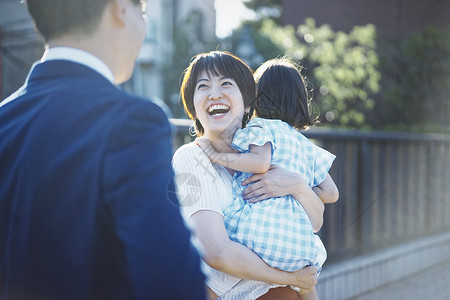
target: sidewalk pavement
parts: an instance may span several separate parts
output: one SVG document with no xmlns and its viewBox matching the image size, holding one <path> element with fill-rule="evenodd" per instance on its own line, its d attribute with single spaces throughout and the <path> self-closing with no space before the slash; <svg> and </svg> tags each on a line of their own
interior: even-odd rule
<svg viewBox="0 0 450 300">
<path fill-rule="evenodd" d="M 362 295 L 350 299 L 352 300 L 420 300 L 424 299 L 429 300 L 450 300 L 450 260 L 441 264 L 432 267 L 412 276 L 399 281 L 378 288 Z"/>
</svg>

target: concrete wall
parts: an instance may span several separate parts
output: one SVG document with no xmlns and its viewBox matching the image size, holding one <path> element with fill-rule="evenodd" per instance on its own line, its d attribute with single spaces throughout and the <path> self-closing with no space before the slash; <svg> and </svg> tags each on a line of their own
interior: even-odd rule
<svg viewBox="0 0 450 300">
<path fill-rule="evenodd" d="M 348 259 L 341 262 L 329 265 L 325 264 L 322 272 L 319 277 L 319 282 L 317 286 L 318 293 L 321 299 L 330 300 L 342 300 L 351 298 L 389 283 L 397 281 L 447 261 L 450 259 L 450 232 L 445 233 L 406 243 L 402 245 L 390 248 L 371 254 Z"/>
</svg>

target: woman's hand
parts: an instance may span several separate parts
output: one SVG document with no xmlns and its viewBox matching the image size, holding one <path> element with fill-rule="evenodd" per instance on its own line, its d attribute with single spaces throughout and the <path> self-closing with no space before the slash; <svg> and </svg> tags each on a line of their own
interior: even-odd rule
<svg viewBox="0 0 450 300">
<path fill-rule="evenodd" d="M 243 194 L 243 198 L 249 202 L 252 203 L 275 197 L 281 197 L 287 195 L 291 195 L 302 205 L 310 220 L 314 232 L 318 232 L 322 226 L 323 222 L 324 204 L 317 194 L 309 187 L 304 178 L 300 175 L 289 171 L 281 167 L 272 164 L 268 172 L 261 174 L 256 174 L 243 181 L 243 185 L 252 184 L 245 188 Z"/>
<path fill-rule="evenodd" d="M 292 273 L 293 281 L 290 285 L 298 287 L 305 292 L 313 290 L 313 289 L 317 283 L 317 271 L 318 271 L 317 267 L 308 266 Z"/>
<path fill-rule="evenodd" d="M 291 194 L 294 194 L 302 189 L 310 189 L 305 180 L 301 175 L 288 171 L 281 167 L 272 164 L 266 173 L 256 174 L 243 181 L 242 185 L 250 185 L 243 191 L 243 198 L 251 203 L 257 202 L 274 197 L 280 197 Z"/>
<path fill-rule="evenodd" d="M 302 289 L 311 289 L 317 282 L 317 267 L 306 267 L 295 272 L 289 272 L 271 267 L 266 263 L 254 252 L 245 246 L 229 239 L 223 220 L 223 216 L 219 213 L 211 210 L 199 210 L 190 217 L 190 223 L 194 234 L 202 246 L 202 256 L 204 261 L 211 267 L 239 278 L 283 285 L 291 285 L 300 287 Z"/>
</svg>

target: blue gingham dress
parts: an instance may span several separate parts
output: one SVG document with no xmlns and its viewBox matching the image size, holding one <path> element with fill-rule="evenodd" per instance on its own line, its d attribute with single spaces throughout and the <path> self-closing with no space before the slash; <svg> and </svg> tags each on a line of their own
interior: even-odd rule
<svg viewBox="0 0 450 300">
<path fill-rule="evenodd" d="M 224 220 L 227 231 L 231 239 L 244 245 L 251 249 L 271 266 L 287 271 L 294 271 L 309 265 L 321 267 L 326 258 L 326 251 L 319 237 L 313 233 L 312 226 L 308 217 L 302 206 L 290 195 L 276 198 L 272 198 L 256 203 L 249 203 L 242 198 L 242 192 L 245 187 L 241 186 L 241 182 L 253 174 L 242 172 L 235 172 L 233 179 L 233 203 L 224 209 Z M 261 146 L 268 142 L 272 143 L 272 159 L 271 163 L 296 173 L 303 175 L 310 187 L 317 186 L 325 180 L 335 156 L 327 151 L 317 146 L 295 129 L 283 121 L 255 118 L 243 129 L 238 129 L 231 145 L 240 152 L 248 152 L 251 144 Z"/>
</svg>

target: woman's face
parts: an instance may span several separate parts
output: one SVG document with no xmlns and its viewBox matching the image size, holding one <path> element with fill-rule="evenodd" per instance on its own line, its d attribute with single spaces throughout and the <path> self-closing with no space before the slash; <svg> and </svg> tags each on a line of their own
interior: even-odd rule
<svg viewBox="0 0 450 300">
<path fill-rule="evenodd" d="M 218 139 L 231 139 L 237 129 L 241 127 L 244 111 L 244 104 L 242 95 L 238 86 L 232 78 L 227 78 L 220 75 L 209 74 L 204 70 L 200 75 L 196 83 L 194 95 L 194 105 L 197 119 L 201 122 L 205 132 L 203 136 L 211 140 Z"/>
</svg>

